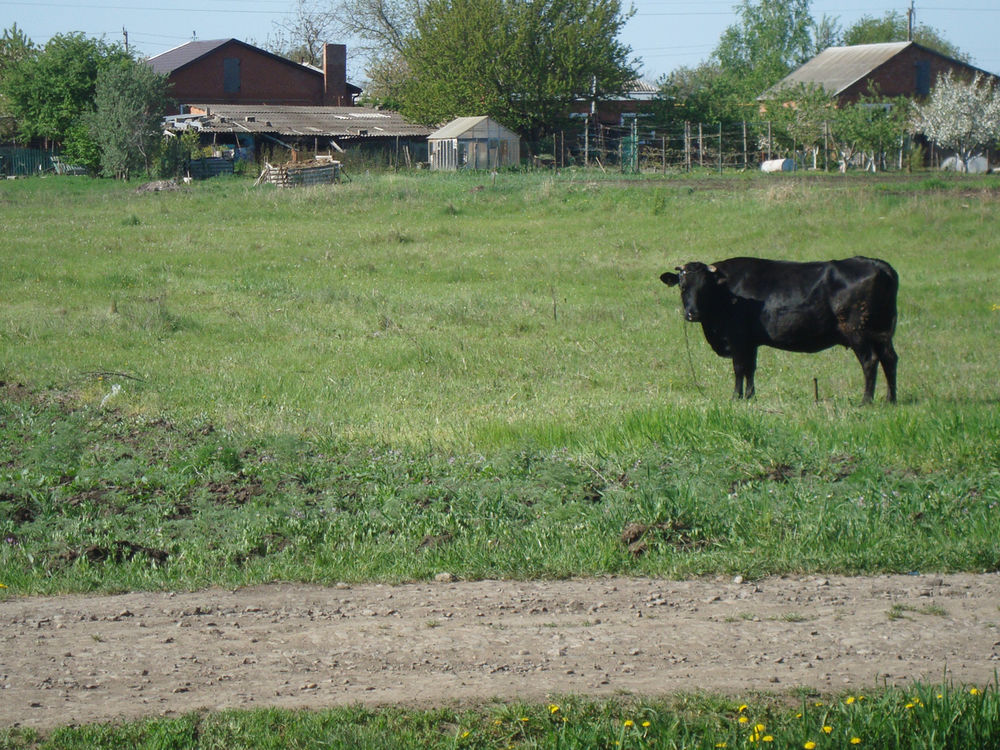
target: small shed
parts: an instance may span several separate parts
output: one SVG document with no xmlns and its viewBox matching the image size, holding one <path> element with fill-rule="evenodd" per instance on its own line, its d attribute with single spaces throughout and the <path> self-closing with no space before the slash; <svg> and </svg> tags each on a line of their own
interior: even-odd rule
<svg viewBox="0 0 1000 750">
<path fill-rule="evenodd" d="M 518 135 L 486 116 L 457 118 L 428 136 L 428 141 L 430 168 L 434 170 L 487 169 L 518 165 L 520 161 L 520 139 Z"/>
</svg>

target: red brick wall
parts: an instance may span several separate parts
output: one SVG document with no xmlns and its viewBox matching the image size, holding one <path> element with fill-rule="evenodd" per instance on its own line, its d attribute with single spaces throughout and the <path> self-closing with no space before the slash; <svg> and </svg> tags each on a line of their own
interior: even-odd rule
<svg viewBox="0 0 1000 750">
<path fill-rule="evenodd" d="M 873 81 L 877 84 L 878 95 L 886 97 L 905 96 L 911 97 L 918 96 L 917 87 L 918 62 L 927 61 L 930 70 L 929 83 L 932 88 L 940 75 L 952 69 L 957 76 L 971 78 L 977 70 L 929 51 L 912 46 L 907 48 L 877 69 L 866 79 L 858 82 L 845 91 L 839 99 L 844 103 L 857 100 L 860 96 L 874 94 L 869 84 Z"/>
<path fill-rule="evenodd" d="M 221 47 L 198 61 L 172 74 L 169 79 L 173 86 L 170 95 L 181 103 L 256 104 L 285 105 L 322 105 L 324 97 L 324 81 L 321 73 L 281 61 L 238 44 L 231 43 Z M 238 58 L 240 62 L 240 90 L 234 93 L 226 92 L 224 86 L 224 62 L 225 58 Z"/>
</svg>

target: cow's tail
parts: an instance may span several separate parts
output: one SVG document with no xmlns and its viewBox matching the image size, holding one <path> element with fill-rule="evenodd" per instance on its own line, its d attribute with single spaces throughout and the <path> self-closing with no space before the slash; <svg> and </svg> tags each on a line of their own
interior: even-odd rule
<svg viewBox="0 0 1000 750">
<path fill-rule="evenodd" d="M 899 283 L 899 276 L 895 269 L 887 262 L 880 260 L 874 260 L 876 271 L 873 290 L 875 299 L 879 302 L 878 308 L 881 314 L 880 319 L 876 323 L 876 327 L 890 337 L 894 334 L 897 321 L 897 298 Z"/>
</svg>

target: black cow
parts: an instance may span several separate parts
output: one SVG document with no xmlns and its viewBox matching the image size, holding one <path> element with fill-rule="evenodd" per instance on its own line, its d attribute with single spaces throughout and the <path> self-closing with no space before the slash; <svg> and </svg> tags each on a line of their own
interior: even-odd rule
<svg viewBox="0 0 1000 750">
<path fill-rule="evenodd" d="M 659 278 L 670 287 L 679 284 L 685 317 L 689 322 L 701 322 L 706 339 L 718 356 L 732 358 L 735 378 L 734 398 L 744 398 L 753 397 L 757 347 L 764 345 L 795 352 L 817 352 L 838 344 L 852 349 L 860 362 L 865 377 L 864 403 L 873 399 L 878 365 L 882 366 L 888 384 L 887 400 L 896 401 L 896 373 L 898 357 L 891 344 L 897 317 L 896 300 L 899 275 L 884 261 L 862 257 L 826 262 L 792 262 L 738 257 L 707 265 L 694 261 L 676 269 L 678 273 L 665 273 Z"/>
</svg>

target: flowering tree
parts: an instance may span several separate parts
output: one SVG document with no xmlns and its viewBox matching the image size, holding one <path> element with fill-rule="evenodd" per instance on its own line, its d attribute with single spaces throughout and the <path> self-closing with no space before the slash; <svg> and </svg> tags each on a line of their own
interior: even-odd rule
<svg viewBox="0 0 1000 750">
<path fill-rule="evenodd" d="M 910 101 L 903 97 L 885 99 L 875 96 L 861 98 L 857 101 L 840 108 L 833 113 L 830 124 L 830 134 L 836 146 L 840 160 L 840 171 L 846 171 L 849 166 L 860 158 L 864 170 L 874 172 L 886 167 L 887 154 L 902 147 L 903 139 L 907 132 L 910 115 Z"/>
<path fill-rule="evenodd" d="M 913 126 L 916 131 L 922 133 L 941 147 L 955 150 L 962 171 L 966 170 L 970 158 L 975 150 L 1000 138 L 1000 94 L 995 86 L 978 73 L 968 82 L 956 79 L 950 71 L 938 77 L 935 86 L 926 102 L 915 106 Z"/>
</svg>

